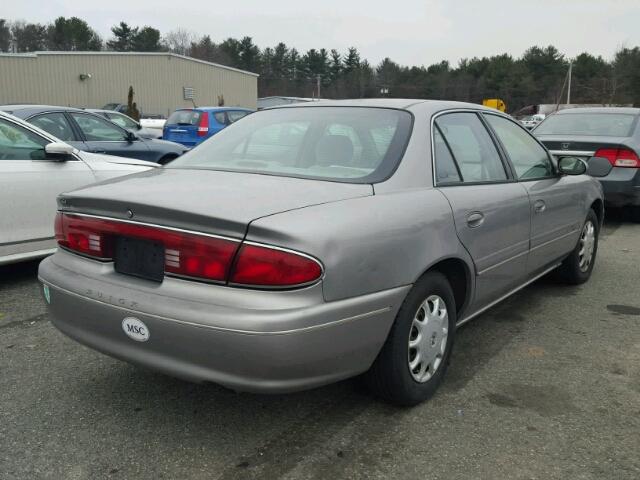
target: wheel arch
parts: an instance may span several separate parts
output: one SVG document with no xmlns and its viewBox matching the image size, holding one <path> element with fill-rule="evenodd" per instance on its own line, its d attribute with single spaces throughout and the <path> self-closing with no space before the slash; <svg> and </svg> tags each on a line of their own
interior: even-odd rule
<svg viewBox="0 0 640 480">
<path fill-rule="evenodd" d="M 472 280 L 472 269 L 466 261 L 458 257 L 448 257 L 439 260 L 424 270 L 416 281 L 431 272 L 438 272 L 445 276 L 453 291 L 456 308 L 457 318 L 460 319 L 462 313 L 469 305 L 473 289 Z"/>
</svg>

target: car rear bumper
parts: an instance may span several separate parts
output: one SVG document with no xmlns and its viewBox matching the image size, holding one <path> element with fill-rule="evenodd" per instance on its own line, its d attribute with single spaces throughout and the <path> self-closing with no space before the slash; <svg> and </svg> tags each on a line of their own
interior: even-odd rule
<svg viewBox="0 0 640 480">
<path fill-rule="evenodd" d="M 612 207 L 636 206 L 640 206 L 640 169 L 624 168 L 614 168 L 607 176 L 599 179 L 603 188 L 606 204 Z"/>
<path fill-rule="evenodd" d="M 303 290 L 287 292 L 251 291 L 168 278 L 160 285 L 116 274 L 111 265 L 80 258 L 67 252 L 60 251 L 40 264 L 39 279 L 49 287 L 49 310 L 53 324 L 62 332 L 81 343 L 114 357 L 192 381 L 210 381 L 236 390 L 269 393 L 288 392 L 311 388 L 353 376 L 367 370 L 377 356 L 409 287 L 401 287 L 355 298 L 327 303 L 323 301 L 321 283 Z M 134 341 L 124 333 L 122 322 L 126 317 L 134 317 L 145 324 L 149 332 L 148 341 Z"/>
</svg>

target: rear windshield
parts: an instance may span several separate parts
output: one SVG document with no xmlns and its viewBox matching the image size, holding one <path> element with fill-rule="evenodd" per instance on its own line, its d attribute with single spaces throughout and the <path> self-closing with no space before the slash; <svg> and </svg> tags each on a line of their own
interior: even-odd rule
<svg viewBox="0 0 640 480">
<path fill-rule="evenodd" d="M 608 136 L 620 136 L 622 137 L 631 136 L 636 116 L 631 114 L 595 113 L 572 113 L 570 114 L 559 114 L 550 116 L 535 129 L 535 134 L 560 135 Z"/>
<path fill-rule="evenodd" d="M 167 120 L 165 124 L 172 125 L 198 125 L 200 118 L 201 112 L 193 110 L 178 110 L 171 114 Z"/>
<path fill-rule="evenodd" d="M 410 134 L 412 117 L 409 112 L 391 109 L 358 107 L 297 107 L 265 110 L 249 115 L 240 122 L 234 123 L 193 150 L 173 161 L 167 168 L 197 168 L 299 177 L 358 183 L 374 183 L 386 179 L 395 169 L 402 155 Z"/>
</svg>

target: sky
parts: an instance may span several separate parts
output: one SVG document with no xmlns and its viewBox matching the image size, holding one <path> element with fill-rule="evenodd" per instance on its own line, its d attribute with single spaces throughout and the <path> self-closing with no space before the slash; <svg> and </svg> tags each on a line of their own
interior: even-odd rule
<svg viewBox="0 0 640 480">
<path fill-rule="evenodd" d="M 386 56 L 403 65 L 429 65 L 446 59 L 454 66 L 461 59 L 507 53 L 518 57 L 529 47 L 553 45 L 570 58 L 584 51 L 610 59 L 618 48 L 640 46 L 640 0 L 367 0 L 323 0 L 312 2 L 297 0 L 190 0 L 181 2 L 156 0 L 5 0 L 0 17 L 14 20 L 47 23 L 59 16 L 77 16 L 84 19 L 106 39 L 110 38 L 110 27 L 122 20 L 132 25 L 156 27 L 163 33 L 180 28 L 191 31 L 198 35 L 209 34 L 215 43 L 231 37 L 251 36 L 256 44 L 262 48 L 282 42 L 303 52 L 311 48 L 334 48 L 342 52 L 352 45 L 359 49 L 362 57 L 377 65 Z"/>
</svg>

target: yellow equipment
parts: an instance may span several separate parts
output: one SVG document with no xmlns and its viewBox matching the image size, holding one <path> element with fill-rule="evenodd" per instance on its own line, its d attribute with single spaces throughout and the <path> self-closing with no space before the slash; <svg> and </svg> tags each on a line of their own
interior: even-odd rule
<svg viewBox="0 0 640 480">
<path fill-rule="evenodd" d="M 506 105 L 503 100 L 495 98 L 493 99 L 484 99 L 482 103 L 484 107 L 485 106 L 496 109 L 502 112 L 506 112 Z"/>
</svg>

